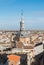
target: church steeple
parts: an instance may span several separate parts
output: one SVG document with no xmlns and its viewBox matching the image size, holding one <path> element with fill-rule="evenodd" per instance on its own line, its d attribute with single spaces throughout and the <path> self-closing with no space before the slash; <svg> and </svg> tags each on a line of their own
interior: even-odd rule
<svg viewBox="0 0 44 65">
<path fill-rule="evenodd" d="M 23 11 L 22 9 L 21 16 L 20 27 L 20 31 L 24 31 L 25 28 L 24 25 L 23 13 Z"/>
<path fill-rule="evenodd" d="M 21 21 L 23 21 L 23 10 L 21 10 Z"/>
</svg>

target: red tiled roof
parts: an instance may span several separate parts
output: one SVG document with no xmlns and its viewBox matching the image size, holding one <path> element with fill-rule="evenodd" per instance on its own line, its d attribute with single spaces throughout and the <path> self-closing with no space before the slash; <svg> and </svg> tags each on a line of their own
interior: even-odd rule
<svg viewBox="0 0 44 65">
<path fill-rule="evenodd" d="M 16 63 L 20 60 L 20 56 L 14 55 L 8 55 L 7 58 L 8 56 L 8 60 L 13 62 Z"/>
</svg>

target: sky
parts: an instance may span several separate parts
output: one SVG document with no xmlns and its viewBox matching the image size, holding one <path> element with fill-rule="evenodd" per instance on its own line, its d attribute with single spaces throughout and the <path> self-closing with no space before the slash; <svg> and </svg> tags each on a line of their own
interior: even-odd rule
<svg viewBox="0 0 44 65">
<path fill-rule="evenodd" d="M 44 0 L 0 0 L 0 30 L 19 30 L 20 28 L 21 14 L 21 10 L 23 10 L 23 16 L 25 25 L 25 29 L 27 29 L 31 30 L 29 29 L 33 30 L 31 29 L 38 30 L 44 30 Z"/>
</svg>

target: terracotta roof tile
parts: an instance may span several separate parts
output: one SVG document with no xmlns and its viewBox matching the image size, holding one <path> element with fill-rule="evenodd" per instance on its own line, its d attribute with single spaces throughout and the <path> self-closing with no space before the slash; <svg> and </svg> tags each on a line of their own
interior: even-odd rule
<svg viewBox="0 0 44 65">
<path fill-rule="evenodd" d="M 8 56 L 8 60 L 13 62 L 16 63 L 20 60 L 20 56 L 14 55 L 8 55 L 7 58 Z"/>
</svg>

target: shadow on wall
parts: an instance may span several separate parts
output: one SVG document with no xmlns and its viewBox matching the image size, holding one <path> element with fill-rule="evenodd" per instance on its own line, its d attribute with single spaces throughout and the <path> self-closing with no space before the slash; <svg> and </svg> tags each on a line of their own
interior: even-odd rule
<svg viewBox="0 0 44 65">
<path fill-rule="evenodd" d="M 21 61 L 21 65 L 27 65 L 27 55 L 26 54 L 21 56 L 21 60 L 19 61 Z"/>
<path fill-rule="evenodd" d="M 36 56 L 35 56 L 34 60 L 35 58 L 35 62 L 32 62 L 31 65 L 44 65 L 44 52 L 40 54 Z"/>
<path fill-rule="evenodd" d="M 0 65 L 8 65 L 7 59 L 8 61 L 7 56 L 7 54 L 3 53 L 5 54 L 0 54 Z"/>
<path fill-rule="evenodd" d="M 18 55 L 21 57 L 20 61 L 20 65 L 27 65 L 27 54 L 15 54 Z"/>
</svg>

